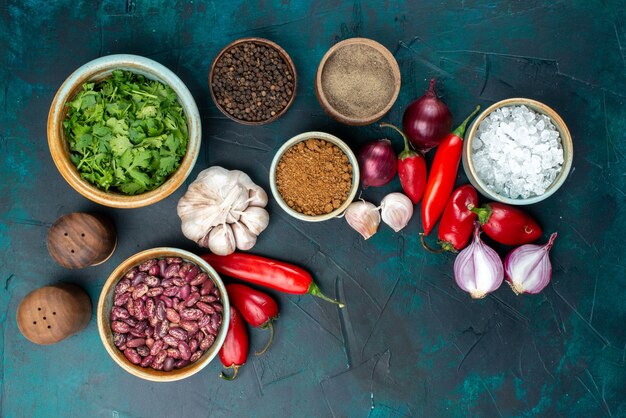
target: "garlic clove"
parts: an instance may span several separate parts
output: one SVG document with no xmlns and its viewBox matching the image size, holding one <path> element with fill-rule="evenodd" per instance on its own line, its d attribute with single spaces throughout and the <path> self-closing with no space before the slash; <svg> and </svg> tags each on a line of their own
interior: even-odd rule
<svg viewBox="0 0 626 418">
<path fill-rule="evenodd" d="M 268 202 L 268 196 L 266 192 L 260 187 L 255 185 L 255 186 L 249 188 L 249 206 L 265 207 Z"/>
<path fill-rule="evenodd" d="M 255 245 L 257 240 L 257 236 L 250 231 L 246 226 L 239 222 L 236 222 L 231 225 L 235 240 L 237 249 L 244 251 L 249 250 Z"/>
<path fill-rule="evenodd" d="M 259 207 L 253 206 L 249 206 L 241 215 L 240 221 L 249 229 L 252 234 L 258 235 L 268 226 L 269 220 L 269 213 L 264 209 Z"/>
<path fill-rule="evenodd" d="M 365 240 L 368 239 L 376 233 L 381 220 L 381 217 L 378 208 L 372 203 L 364 201 L 360 201 L 358 202 L 354 202 L 349 205 L 344 214 L 346 220 L 350 226 L 362 235 Z"/>
<path fill-rule="evenodd" d="M 232 229 L 229 225 L 224 224 L 214 227 L 210 232 L 208 240 L 208 246 L 210 251 L 217 255 L 228 255 L 234 252 L 236 247 L 236 243 Z"/>
<path fill-rule="evenodd" d="M 412 217 L 414 208 L 411 200 L 405 195 L 397 192 L 388 194 L 381 202 L 382 221 L 389 226 L 396 232 L 398 232 L 406 226 Z"/>
</svg>

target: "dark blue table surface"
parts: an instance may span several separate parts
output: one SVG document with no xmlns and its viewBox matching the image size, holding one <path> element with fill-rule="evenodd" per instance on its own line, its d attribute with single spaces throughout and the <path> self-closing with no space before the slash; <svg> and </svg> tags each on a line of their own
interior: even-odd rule
<svg viewBox="0 0 626 418">
<path fill-rule="evenodd" d="M 626 253 L 623 242 L 626 231 L 626 5 L 620 1 L 353 1 L 218 1 L 120 0 L 86 1 L 0 0 L 0 339 L 1 416 L 251 416 L 255 417 L 302 416 L 402 417 L 407 416 L 626 416 Z M 214 164 L 244 170 L 268 191 L 268 167 L 275 151 L 287 139 L 306 130 L 324 130 L 345 139 L 354 149 L 369 140 L 389 134 L 372 126 L 357 128 L 340 125 L 324 114 L 316 100 L 312 81 L 324 51 L 339 40 L 353 36 L 371 37 L 390 48 L 400 64 L 403 82 L 399 98 L 385 120 L 399 124 L 404 107 L 424 91 L 431 76 L 440 79 L 439 91 L 452 110 L 456 123 L 477 104 L 486 105 L 508 97 L 530 97 L 546 103 L 562 115 L 573 135 L 575 151 L 573 170 L 561 190 L 544 202 L 528 207 L 548 232 L 560 233 L 552 254 L 554 272 L 552 284 L 540 295 L 517 297 L 505 286 L 483 300 L 475 301 L 456 287 L 452 274 L 453 255 L 437 256 L 423 252 L 418 241 L 419 215 L 399 234 L 385 227 L 365 242 L 342 219 L 314 225 L 293 220 L 270 201 L 271 226 L 261 235 L 254 252 L 297 263 L 311 271 L 324 291 L 347 301 L 345 310 L 308 296 L 277 295 L 282 311 L 273 348 L 262 357 L 251 356 L 236 382 L 219 380 L 219 360 L 188 380 L 167 384 L 147 383 L 126 373 L 109 358 L 100 341 L 94 316 L 85 331 L 52 346 L 36 346 L 18 332 L 15 316 L 20 299 L 35 288 L 61 280 L 81 284 L 96 303 L 103 282 L 118 263 L 137 251 L 161 245 L 199 250 L 182 235 L 174 206 L 199 171 Z M 133 53 L 156 59 L 177 73 L 192 91 L 202 115 L 203 145 L 195 170 L 185 185 L 163 202 L 138 210 L 112 210 L 83 199 L 61 177 L 52 163 L 46 140 L 47 111 L 57 88 L 73 70 L 93 58 L 114 53 Z M 229 42 L 243 36 L 262 36 L 280 43 L 293 58 L 300 79 L 296 101 L 284 117 L 267 127 L 244 127 L 224 117 L 210 101 L 206 74 L 216 53 Z M 47 228 L 61 215 L 75 211 L 93 211 L 108 214 L 117 226 L 120 241 L 112 259 L 99 266 L 71 272 L 55 264 L 46 251 Z M 385 193 L 401 190 L 397 179 L 384 188 L 364 190 L 363 197 L 378 203 Z M 253 350 L 262 346 L 265 334 L 252 330 Z M 461 169 L 457 184 L 467 181 Z"/>
</svg>

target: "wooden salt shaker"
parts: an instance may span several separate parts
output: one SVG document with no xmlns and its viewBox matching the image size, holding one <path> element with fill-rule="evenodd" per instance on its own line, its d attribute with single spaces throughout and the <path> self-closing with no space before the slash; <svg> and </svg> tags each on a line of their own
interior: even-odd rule
<svg viewBox="0 0 626 418">
<path fill-rule="evenodd" d="M 113 254 L 117 242 L 115 228 L 109 220 L 99 215 L 77 212 L 62 216 L 53 224 L 48 233 L 48 250 L 53 259 L 65 268 L 74 269 L 97 265 L 105 261 Z"/>
<path fill-rule="evenodd" d="M 92 309 L 90 298 L 80 287 L 65 283 L 60 283 L 55 285 L 40 288 L 28 294 L 21 302 L 17 311 L 17 325 L 24 337 L 36 344 L 44 345 L 56 343 L 76 333 L 86 327 L 91 317 Z"/>
</svg>

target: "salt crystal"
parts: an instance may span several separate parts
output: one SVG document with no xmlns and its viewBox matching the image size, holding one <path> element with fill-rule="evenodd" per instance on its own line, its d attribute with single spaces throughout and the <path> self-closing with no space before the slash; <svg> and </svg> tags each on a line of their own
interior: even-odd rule
<svg viewBox="0 0 626 418">
<path fill-rule="evenodd" d="M 561 170 L 563 162 L 563 151 L 559 133 L 548 117 L 523 106 L 508 106 L 497 109 L 485 118 L 479 126 L 472 145 L 472 159 L 478 175 L 488 188 L 499 194 L 513 198 L 526 198 L 543 194 L 556 178 Z"/>
</svg>

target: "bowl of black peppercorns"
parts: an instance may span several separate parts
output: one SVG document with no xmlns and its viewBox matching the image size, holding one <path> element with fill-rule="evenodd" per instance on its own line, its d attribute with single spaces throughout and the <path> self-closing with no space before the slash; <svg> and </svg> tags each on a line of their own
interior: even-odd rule
<svg viewBox="0 0 626 418">
<path fill-rule="evenodd" d="M 213 62 L 209 74 L 209 85 L 212 98 L 219 110 L 227 117 L 239 123 L 249 125 L 260 125 L 272 122 L 284 114 L 291 105 L 296 95 L 297 77 L 295 67 L 288 53 L 274 42 L 261 38 L 241 38 L 231 43 L 222 49 Z"/>
</svg>

